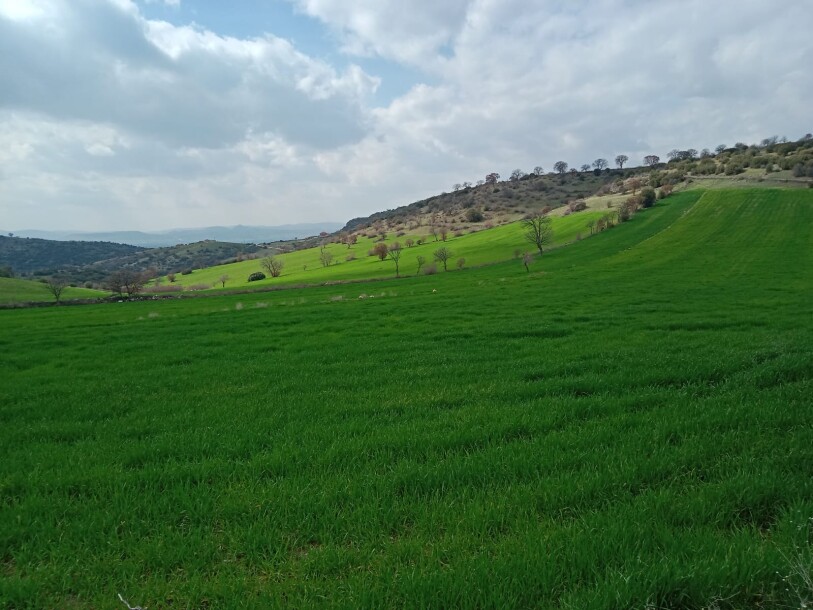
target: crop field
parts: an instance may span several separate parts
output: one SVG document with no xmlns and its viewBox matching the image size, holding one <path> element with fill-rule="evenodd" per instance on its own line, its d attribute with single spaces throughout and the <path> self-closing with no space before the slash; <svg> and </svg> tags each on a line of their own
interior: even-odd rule
<svg viewBox="0 0 813 610">
<path fill-rule="evenodd" d="M 224 274 L 229 276 L 225 289 L 252 287 L 259 289 L 278 286 L 396 277 L 395 263 L 389 257 L 384 260 L 367 255 L 376 242 L 373 238 L 363 237 L 350 248 L 341 244 L 328 244 L 325 249 L 334 256 L 332 263 L 325 268 L 320 261 L 320 248 L 313 248 L 280 255 L 285 264 L 281 276 L 249 283 L 246 278 L 253 272 L 263 270 L 259 260 L 250 260 L 197 270 L 188 275 L 177 274 L 176 284 L 186 288 L 192 285 L 213 286 L 218 289 L 222 287 L 218 280 Z M 475 266 L 513 259 L 516 251 L 535 251 L 534 247 L 525 239 L 519 222 L 456 237 L 450 232 L 446 242 L 428 235 L 429 227 L 423 227 L 424 232 L 398 236 L 390 232 L 385 242 L 389 245 L 397 241 L 403 246 L 400 264 L 400 276 L 417 275 L 417 256 L 424 256 L 427 265 L 433 264 L 433 252 L 442 246 L 448 248 L 453 255 L 448 262 L 449 269 L 455 269 L 459 258 L 464 258 L 466 266 Z M 553 239 L 552 247 L 564 245 L 591 233 L 586 223 L 601 217 L 607 210 L 600 212 L 590 211 L 552 219 Z M 415 243 L 419 239 L 427 240 L 424 244 L 406 248 L 405 241 L 411 238 Z M 443 271 L 442 264 L 436 263 L 438 270 Z"/>
<path fill-rule="evenodd" d="M 0 311 L 0 609 L 123 608 L 118 596 L 145 608 L 575 608 L 798 608 L 813 595 L 813 192 L 806 190 L 719 190 L 676 194 L 620 226 L 545 254 L 526 271 L 517 259 L 480 268 L 395 280 L 194 299 Z"/>
</svg>

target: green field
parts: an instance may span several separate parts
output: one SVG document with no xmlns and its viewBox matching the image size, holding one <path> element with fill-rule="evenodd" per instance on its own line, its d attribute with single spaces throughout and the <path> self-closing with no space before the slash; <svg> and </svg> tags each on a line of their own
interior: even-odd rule
<svg viewBox="0 0 813 610">
<path fill-rule="evenodd" d="M 225 274 L 230 278 L 225 287 L 229 289 L 250 287 L 260 289 L 277 286 L 308 285 L 330 282 L 395 277 L 395 264 L 389 257 L 383 261 L 367 254 L 376 243 L 372 238 L 363 237 L 350 248 L 341 244 L 330 244 L 325 249 L 333 255 L 333 262 L 326 268 L 320 262 L 320 248 L 312 248 L 281 255 L 284 265 L 282 276 L 249 283 L 247 278 L 252 272 L 263 271 L 259 260 L 250 260 L 197 270 L 188 275 L 177 274 L 176 284 L 188 287 L 198 283 L 221 288 L 218 278 Z M 417 269 L 417 256 L 423 256 L 430 265 L 433 261 L 433 252 L 444 246 L 452 251 L 454 257 L 447 263 L 449 270 L 456 270 L 458 258 L 464 258 L 466 266 L 476 266 L 513 259 L 516 251 L 533 251 L 534 247 L 524 238 L 524 231 L 519 223 L 510 224 L 455 237 L 450 234 L 445 242 L 433 238 L 427 231 L 400 236 L 390 233 L 385 243 L 389 245 L 397 241 L 403 246 L 400 268 L 400 276 L 416 275 Z M 563 245 L 590 234 L 587 223 L 603 215 L 606 211 L 602 212 L 589 211 L 553 219 L 554 247 Z M 428 239 L 426 243 L 407 248 L 404 241 L 409 240 Z M 443 272 L 442 264 L 437 263 L 438 271 Z M 354 256 L 354 260 L 347 261 L 348 254 Z"/>
<path fill-rule="evenodd" d="M 813 192 L 799 190 L 682 192 L 610 230 L 546 254 L 526 272 L 518 260 L 434 276 L 196 299 L 0 311 L 0 608 L 123 608 L 116 595 L 147 608 L 497 608 L 798 608 L 813 595 L 813 262 Z"/>
<path fill-rule="evenodd" d="M 54 298 L 52 294 L 44 284 L 37 281 L 8 278 L 0 278 L 0 304 L 17 304 L 37 302 L 53 302 Z M 108 295 L 109 293 L 102 291 L 90 289 L 67 287 L 61 295 L 61 300 L 87 299 L 100 298 Z"/>
</svg>

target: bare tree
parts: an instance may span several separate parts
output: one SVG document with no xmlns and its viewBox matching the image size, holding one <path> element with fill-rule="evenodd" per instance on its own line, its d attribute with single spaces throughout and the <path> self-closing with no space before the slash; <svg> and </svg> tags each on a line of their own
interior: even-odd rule
<svg viewBox="0 0 813 610">
<path fill-rule="evenodd" d="M 433 253 L 434 260 L 435 260 L 443 264 L 444 271 L 447 271 L 447 264 L 453 255 L 451 250 L 446 247 L 441 247 Z"/>
<path fill-rule="evenodd" d="M 521 225 L 525 230 L 525 236 L 526 240 L 534 245 L 539 250 L 540 254 L 543 252 L 543 247 L 551 242 L 553 238 L 553 234 L 550 217 L 542 214 L 536 214 L 522 221 Z"/>
<path fill-rule="evenodd" d="M 510 180 L 513 182 L 519 181 L 524 175 L 524 172 L 520 169 L 514 169 L 510 176 Z"/>
<path fill-rule="evenodd" d="M 485 178 L 485 183 L 488 184 L 492 185 L 496 184 L 499 180 L 500 179 L 500 175 L 496 172 L 492 172 L 492 173 L 487 174 Z"/>
<path fill-rule="evenodd" d="M 388 254 L 388 248 L 385 242 L 380 242 L 376 243 L 372 250 L 375 256 L 376 256 L 382 261 L 386 259 Z"/>
<path fill-rule="evenodd" d="M 267 256 L 261 260 L 261 267 L 267 271 L 272 277 L 279 277 L 284 267 L 284 261 L 280 258 L 273 256 Z M 323 254 L 327 251 L 322 248 L 321 253 Z"/>
<path fill-rule="evenodd" d="M 399 265 L 400 259 L 402 252 L 402 247 L 399 242 L 394 242 L 389 248 L 387 252 L 387 256 L 395 263 L 396 269 L 396 277 L 400 277 L 399 269 Z"/>
<path fill-rule="evenodd" d="M 231 277 L 227 274 L 222 274 L 218 279 L 224 289 L 226 283 L 230 278 Z"/>
<path fill-rule="evenodd" d="M 581 172 L 588 172 L 590 169 L 590 165 L 586 164 L 582 164 L 580 168 Z"/>
<path fill-rule="evenodd" d="M 462 184 L 458 183 L 456 183 L 453 185 L 453 189 L 455 192 L 460 190 L 462 188 Z"/>
<path fill-rule="evenodd" d="M 586 224 L 586 225 L 590 230 L 591 235 L 594 233 L 596 224 L 596 220 L 594 219 L 590 219 Z"/>
<path fill-rule="evenodd" d="M 462 257 L 457 260 L 457 268 L 459 269 L 463 269 L 465 265 L 466 261 L 466 259 Z"/>
<path fill-rule="evenodd" d="M 629 160 L 628 156 L 623 154 L 618 154 L 615 159 L 615 162 L 619 169 L 623 169 L 624 164 Z"/>
<path fill-rule="evenodd" d="M 440 236 L 442 241 L 445 242 L 447 239 L 449 230 L 447 226 L 442 226 L 440 229 Z"/>
<path fill-rule="evenodd" d="M 544 171 L 543 167 L 539 166 L 536 166 L 533 171 L 533 172 L 536 176 L 540 176 L 543 175 Z"/>
<path fill-rule="evenodd" d="M 137 296 L 142 290 L 147 280 L 146 275 L 131 269 L 121 269 L 110 274 L 106 281 L 107 288 L 112 292 L 116 293 L 120 296 L 124 296 L 125 292 L 130 297 Z"/>
<path fill-rule="evenodd" d="M 416 275 L 420 274 L 422 268 L 426 262 L 426 260 L 424 256 L 418 255 L 416 261 L 417 259 L 417 270 Z"/>
<path fill-rule="evenodd" d="M 593 168 L 600 171 L 605 169 L 608 165 L 608 161 L 606 159 L 602 158 L 597 158 L 593 163 Z"/>
<path fill-rule="evenodd" d="M 557 161 L 554 165 L 554 170 L 561 175 L 563 175 L 567 172 L 568 166 L 567 162 L 561 161 Z"/>
<path fill-rule="evenodd" d="M 650 167 L 654 167 L 656 165 L 660 162 L 660 157 L 656 155 L 648 155 L 643 158 L 645 164 Z"/>
<path fill-rule="evenodd" d="M 67 286 L 67 282 L 63 278 L 52 276 L 45 281 L 45 285 L 49 292 L 54 296 L 56 304 L 60 303 L 62 293 Z"/>
<path fill-rule="evenodd" d="M 326 250 L 322 250 L 320 254 L 320 261 L 323 267 L 328 267 L 332 263 L 334 256 L 332 253 Z"/>
<path fill-rule="evenodd" d="M 529 265 L 532 263 L 533 259 L 533 255 L 530 253 L 526 252 L 523 254 L 522 261 L 526 269 L 526 272 L 529 272 Z"/>
<path fill-rule="evenodd" d="M 171 272 L 167 274 L 167 279 L 168 279 L 170 283 L 174 283 L 176 280 L 176 274 L 173 272 Z"/>
<path fill-rule="evenodd" d="M 407 238 L 405 241 L 406 246 L 409 248 L 413 247 L 414 243 L 414 240 L 411 238 Z"/>
</svg>

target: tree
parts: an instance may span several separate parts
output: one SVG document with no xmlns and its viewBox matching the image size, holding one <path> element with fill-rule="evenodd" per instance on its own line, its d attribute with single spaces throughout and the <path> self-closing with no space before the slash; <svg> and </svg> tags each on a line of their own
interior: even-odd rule
<svg viewBox="0 0 813 610">
<path fill-rule="evenodd" d="M 107 288 L 112 292 L 116 293 L 120 296 L 124 296 L 124 292 L 130 297 L 137 296 L 142 290 L 147 280 L 146 275 L 131 269 L 121 269 L 110 274 L 106 281 Z"/>
<path fill-rule="evenodd" d="M 656 194 L 653 189 L 649 187 L 641 190 L 641 205 L 645 208 L 649 208 L 653 206 L 656 200 Z"/>
<path fill-rule="evenodd" d="M 544 171 L 543 167 L 539 166 L 536 166 L 533 171 L 534 175 L 539 176 L 543 175 Z"/>
<path fill-rule="evenodd" d="M 500 177 L 500 176 L 497 172 L 493 172 L 488 174 L 485 177 L 485 183 L 491 185 L 495 184 L 499 181 Z"/>
<path fill-rule="evenodd" d="M 231 277 L 227 274 L 222 274 L 218 279 L 224 289 L 226 283 L 230 278 Z"/>
<path fill-rule="evenodd" d="M 522 259 L 523 265 L 524 265 L 526 269 L 526 273 L 529 272 L 529 266 L 533 260 L 533 256 L 531 253 L 525 252 L 523 255 Z"/>
<path fill-rule="evenodd" d="M 453 186 L 453 190 L 456 192 L 460 190 L 462 187 L 463 186 L 459 183 L 455 183 Z"/>
<path fill-rule="evenodd" d="M 332 262 L 334 257 L 332 253 L 326 250 L 322 250 L 320 254 L 320 261 L 323 267 L 328 267 Z"/>
<path fill-rule="evenodd" d="M 562 161 L 557 161 L 554 165 L 554 170 L 558 173 L 563 176 L 566 172 L 568 168 L 568 164 L 566 162 Z"/>
<path fill-rule="evenodd" d="M 637 189 L 641 188 L 641 179 L 634 177 L 625 182 L 625 187 L 630 189 L 633 195 L 635 194 Z"/>
<path fill-rule="evenodd" d="M 537 214 L 523 220 L 521 225 L 525 231 L 525 236 L 526 240 L 534 245 L 539 250 L 540 254 L 543 252 L 543 246 L 549 244 L 552 240 L 553 235 L 550 216 L 541 214 Z"/>
<path fill-rule="evenodd" d="M 388 248 L 387 255 L 394 261 L 396 268 L 396 277 L 400 277 L 399 270 L 399 263 L 402 251 L 402 248 L 399 242 L 395 242 Z"/>
<path fill-rule="evenodd" d="M 466 259 L 462 257 L 457 260 L 457 268 L 459 269 L 463 269 L 465 265 Z"/>
<path fill-rule="evenodd" d="M 61 296 L 64 290 L 67 286 L 67 282 L 61 278 L 52 276 L 45 281 L 45 285 L 49 292 L 54 296 L 56 304 L 60 303 Z"/>
<path fill-rule="evenodd" d="M 386 260 L 388 253 L 388 248 L 386 243 L 380 242 L 374 245 L 372 250 L 374 255 L 378 257 L 382 261 Z"/>
<path fill-rule="evenodd" d="M 660 158 L 656 155 L 648 155 L 643 158 L 645 164 L 650 167 L 654 167 L 656 165 L 660 162 Z"/>
<path fill-rule="evenodd" d="M 417 270 L 416 275 L 419 275 L 423 266 L 425 265 L 426 261 L 425 257 L 420 255 L 418 255 L 416 261 L 417 259 Z"/>
<path fill-rule="evenodd" d="M 673 149 L 667 153 L 667 158 L 671 161 L 678 159 L 680 156 L 680 151 L 676 149 Z"/>
<path fill-rule="evenodd" d="M 433 253 L 434 260 L 435 260 L 443 264 L 444 271 L 447 271 L 447 264 L 453 255 L 451 250 L 446 247 L 441 247 Z"/>
<path fill-rule="evenodd" d="M 349 234 L 344 238 L 344 242 L 347 246 L 349 250 L 350 249 L 352 245 L 356 244 L 358 240 L 358 236 L 354 233 L 353 234 Z"/>
<path fill-rule="evenodd" d="M 462 184 L 463 189 L 468 189 L 472 187 L 472 183 L 468 181 L 464 181 Z"/>
<path fill-rule="evenodd" d="M 440 236 L 442 241 L 444 242 L 447 240 L 449 229 L 448 231 L 448 227 L 444 226 L 440 228 Z"/>
<path fill-rule="evenodd" d="M 524 175 L 524 172 L 520 169 L 514 169 L 510 176 L 510 180 L 513 182 L 519 181 Z"/>
<path fill-rule="evenodd" d="M 583 172 L 588 172 L 590 169 L 590 165 L 588 164 L 583 164 L 582 166 L 581 164 L 580 170 Z"/>
<path fill-rule="evenodd" d="M 623 169 L 624 164 L 629 160 L 628 156 L 623 154 L 621 154 L 616 156 L 615 161 L 616 165 L 620 168 L 618 169 Z"/>
<path fill-rule="evenodd" d="M 409 248 L 413 247 L 414 243 L 414 240 L 411 238 L 407 238 L 405 241 L 406 246 Z"/>
<path fill-rule="evenodd" d="M 261 267 L 267 271 L 271 277 L 279 277 L 284 266 L 284 261 L 280 258 L 273 256 L 267 256 L 261 260 Z M 325 249 L 322 249 L 322 253 L 324 253 Z"/>
<path fill-rule="evenodd" d="M 596 220 L 594 219 L 590 219 L 586 224 L 586 225 L 590 230 L 591 235 L 594 233 L 596 224 Z"/>
<path fill-rule="evenodd" d="M 698 155 L 698 151 L 695 149 L 691 148 L 684 151 L 681 151 L 681 157 L 687 159 L 692 160 L 696 159 Z"/>
<path fill-rule="evenodd" d="M 599 170 L 599 171 L 603 170 L 608 167 L 608 163 L 607 159 L 601 158 L 597 158 L 593 163 L 593 168 Z"/>
<path fill-rule="evenodd" d="M 715 150 L 716 153 L 719 154 L 725 151 L 727 148 L 725 144 L 721 144 L 716 147 Z"/>
<path fill-rule="evenodd" d="M 169 283 L 174 283 L 176 280 L 176 274 L 173 272 L 171 272 L 167 274 L 167 279 L 171 282 Z"/>
</svg>

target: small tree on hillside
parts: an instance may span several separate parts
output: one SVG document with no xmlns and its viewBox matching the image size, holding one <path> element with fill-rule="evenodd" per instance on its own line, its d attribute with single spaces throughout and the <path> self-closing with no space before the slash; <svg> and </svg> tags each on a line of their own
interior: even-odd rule
<svg viewBox="0 0 813 610">
<path fill-rule="evenodd" d="M 425 265 L 426 261 L 425 257 L 420 255 L 418 255 L 416 261 L 417 259 L 417 268 L 416 275 L 419 275 L 423 266 Z"/>
<path fill-rule="evenodd" d="M 593 168 L 600 171 L 604 170 L 608 166 L 608 162 L 606 159 L 602 158 L 597 158 L 593 163 Z"/>
<path fill-rule="evenodd" d="M 660 162 L 660 158 L 656 155 L 648 155 L 643 158 L 645 164 L 650 167 L 654 167 L 656 165 Z"/>
<path fill-rule="evenodd" d="M 615 162 L 619 169 L 623 169 L 624 164 L 629 160 L 628 156 L 623 154 L 621 154 L 617 156 L 616 155 Z"/>
<path fill-rule="evenodd" d="M 568 166 L 567 162 L 561 161 L 557 161 L 554 165 L 554 170 L 558 173 L 563 176 L 567 172 Z"/>
<path fill-rule="evenodd" d="M 395 263 L 396 269 L 396 277 L 400 277 L 399 268 L 399 263 L 402 252 L 402 248 L 399 242 L 394 242 L 389 248 L 387 252 L 387 256 Z"/>
<path fill-rule="evenodd" d="M 641 205 L 645 208 L 649 208 L 653 206 L 656 200 L 656 194 L 653 188 L 646 188 L 641 190 Z"/>
<path fill-rule="evenodd" d="M 230 278 L 231 277 L 227 274 L 222 274 L 218 279 L 224 289 L 226 283 Z"/>
<path fill-rule="evenodd" d="M 267 256 L 261 260 L 261 267 L 266 270 L 271 277 L 278 277 L 280 276 L 284 266 L 284 261 L 280 258 L 273 256 Z M 326 252 L 323 248 L 322 253 Z"/>
<path fill-rule="evenodd" d="M 500 177 L 499 173 L 493 172 L 488 174 L 487 174 L 485 178 L 485 183 L 490 185 L 494 185 L 499 181 Z"/>
<path fill-rule="evenodd" d="M 541 254 L 543 251 L 543 246 L 551 243 L 553 236 L 550 217 L 542 214 L 536 214 L 522 221 L 521 225 L 525 231 L 525 238 L 537 248 Z"/>
<path fill-rule="evenodd" d="M 447 271 L 447 265 L 448 261 L 452 258 L 452 252 L 449 248 L 445 247 L 441 247 L 433 253 L 434 260 L 435 260 L 443 264 L 444 271 Z"/>
<path fill-rule="evenodd" d="M 388 248 L 385 242 L 380 242 L 376 243 L 372 250 L 375 256 L 376 256 L 382 261 L 386 259 L 388 254 Z"/>
<path fill-rule="evenodd" d="M 322 250 L 320 254 L 320 261 L 323 267 L 328 267 L 332 263 L 334 256 L 332 253 L 326 250 Z"/>
<path fill-rule="evenodd" d="M 542 166 L 536 166 L 533 171 L 534 175 L 539 176 L 543 175 L 544 171 L 544 170 Z"/>
<path fill-rule="evenodd" d="M 45 281 L 45 285 L 49 292 L 54 296 L 56 304 L 60 303 L 62 293 L 67 286 L 67 282 L 63 279 L 58 277 L 50 277 Z"/>
<path fill-rule="evenodd" d="M 526 273 L 529 272 L 529 267 L 533 260 L 533 255 L 530 253 L 526 252 L 523 254 L 522 261 L 524 266 L 526 270 Z"/>
<path fill-rule="evenodd" d="M 442 226 L 439 231 L 441 239 L 444 243 L 447 239 L 448 235 L 449 232 L 448 227 Z"/>
</svg>

